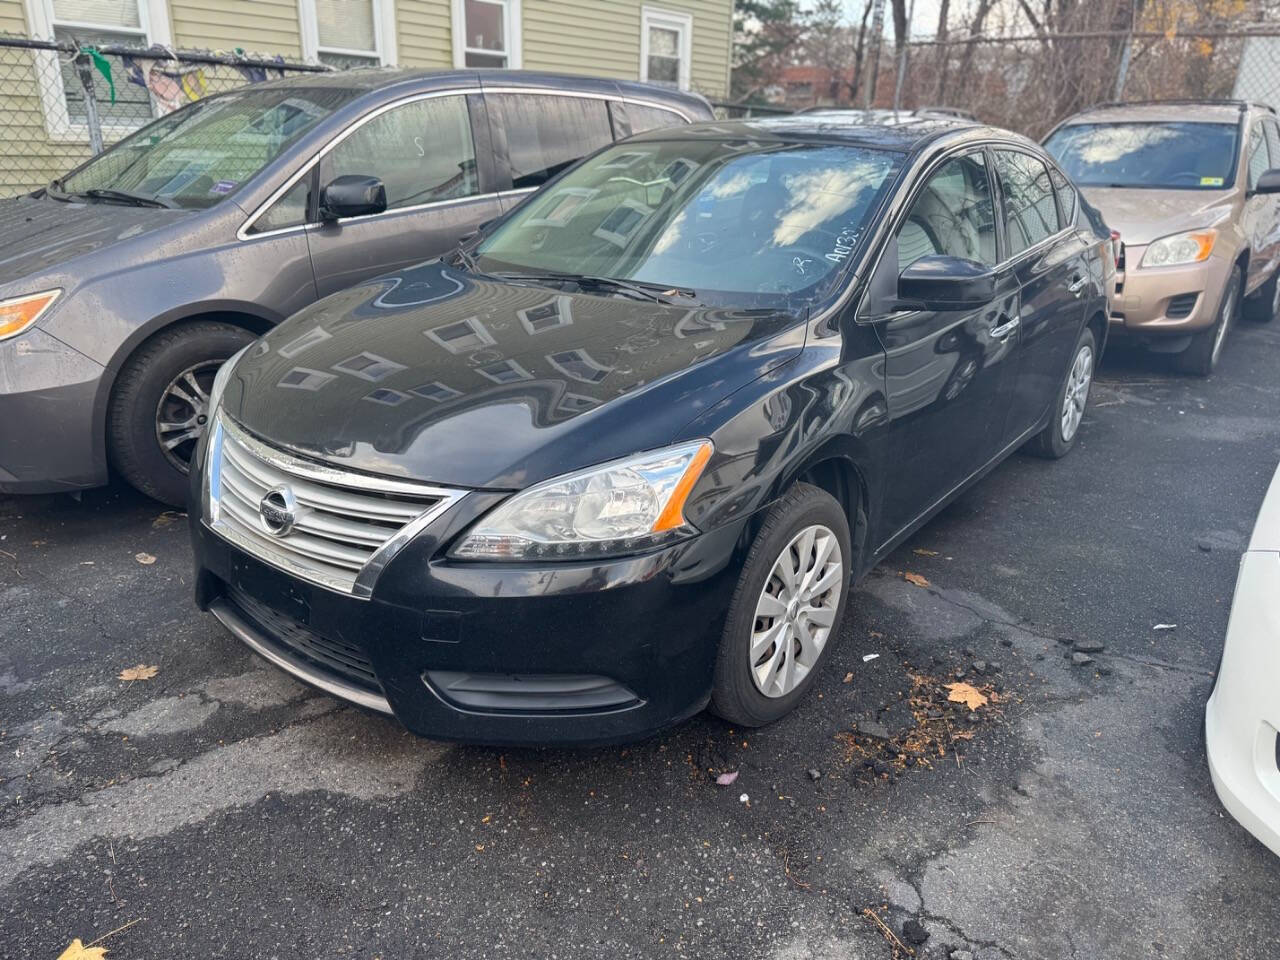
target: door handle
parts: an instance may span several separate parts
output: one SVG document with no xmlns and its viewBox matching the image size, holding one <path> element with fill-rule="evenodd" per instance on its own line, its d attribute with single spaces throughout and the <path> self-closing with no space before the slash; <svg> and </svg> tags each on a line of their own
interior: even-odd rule
<svg viewBox="0 0 1280 960">
<path fill-rule="evenodd" d="M 1021 320 L 1019 316 L 1014 316 L 1004 323 L 990 328 L 990 336 L 995 339 L 1005 339 L 1019 328 Z"/>
<path fill-rule="evenodd" d="M 1087 278 L 1083 276 L 1077 276 L 1074 280 L 1067 288 L 1069 292 L 1078 297 L 1081 293 L 1087 282 Z"/>
</svg>

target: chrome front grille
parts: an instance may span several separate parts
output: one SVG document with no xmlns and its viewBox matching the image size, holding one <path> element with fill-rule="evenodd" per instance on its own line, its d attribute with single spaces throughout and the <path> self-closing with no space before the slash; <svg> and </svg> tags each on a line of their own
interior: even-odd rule
<svg viewBox="0 0 1280 960">
<path fill-rule="evenodd" d="M 356 596 L 370 596 L 373 580 L 397 550 L 459 498 L 463 492 L 414 482 L 352 473 L 292 456 L 258 441 L 225 417 L 218 416 L 211 436 L 206 469 L 207 522 L 213 530 L 257 558 L 319 585 Z M 274 492 L 276 502 L 288 506 L 278 515 L 264 508 L 264 499 Z"/>
</svg>

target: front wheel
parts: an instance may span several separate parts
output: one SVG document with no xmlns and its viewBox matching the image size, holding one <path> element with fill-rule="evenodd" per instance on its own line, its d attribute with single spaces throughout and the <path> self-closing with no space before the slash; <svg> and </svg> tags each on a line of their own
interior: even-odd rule
<svg viewBox="0 0 1280 960">
<path fill-rule="evenodd" d="M 1203 377 L 1209 376 L 1216 367 L 1229 332 L 1234 324 L 1239 307 L 1243 283 L 1241 271 L 1237 270 L 1232 273 L 1223 295 L 1216 320 L 1212 326 L 1194 335 L 1191 344 L 1174 359 L 1179 371 Z"/>
<path fill-rule="evenodd" d="M 145 342 L 126 363 L 113 388 L 108 419 L 108 447 L 113 466 L 135 489 L 164 503 L 181 508 L 186 502 L 189 461 L 209 418 L 208 394 L 215 374 L 222 363 L 255 338 L 251 332 L 222 322 L 197 321 L 166 329 Z"/>
<path fill-rule="evenodd" d="M 711 709 L 722 718 L 743 726 L 763 726 L 789 713 L 807 693 L 835 641 L 846 602 L 853 557 L 845 509 L 828 493 L 808 484 L 798 483 L 771 508 L 748 553 L 731 605 L 720 643 L 714 675 Z"/>
<path fill-rule="evenodd" d="M 1072 355 L 1072 361 L 1055 401 L 1054 412 L 1048 425 L 1027 444 L 1027 451 L 1048 459 L 1058 459 L 1065 456 L 1075 445 L 1087 403 L 1096 360 L 1096 344 L 1092 331 L 1087 327 L 1081 331 Z"/>
</svg>

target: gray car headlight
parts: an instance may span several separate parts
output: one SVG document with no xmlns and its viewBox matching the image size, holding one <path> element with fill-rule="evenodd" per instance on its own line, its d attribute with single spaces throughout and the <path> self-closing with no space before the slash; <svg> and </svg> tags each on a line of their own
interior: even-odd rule
<svg viewBox="0 0 1280 960">
<path fill-rule="evenodd" d="M 548 480 L 516 494 L 478 522 L 451 553 L 454 557 L 471 560 L 518 561 L 537 559 L 572 559 L 634 552 L 696 532 L 684 517 L 684 504 L 714 451 L 710 440 L 699 440 L 649 452 Z"/>
</svg>

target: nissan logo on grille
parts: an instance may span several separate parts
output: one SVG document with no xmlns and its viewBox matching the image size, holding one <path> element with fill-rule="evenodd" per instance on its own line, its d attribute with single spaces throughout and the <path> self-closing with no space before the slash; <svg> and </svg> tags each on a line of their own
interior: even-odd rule
<svg viewBox="0 0 1280 960">
<path fill-rule="evenodd" d="M 296 498 L 291 488 L 287 485 L 280 485 L 267 492 L 260 501 L 258 509 L 261 521 L 267 532 L 276 537 L 284 537 L 290 533 L 298 517 L 298 508 Z"/>
</svg>

